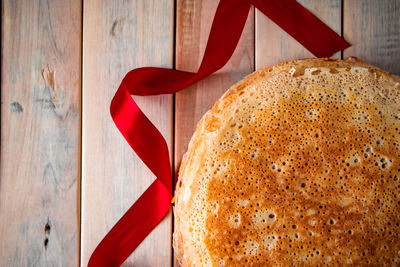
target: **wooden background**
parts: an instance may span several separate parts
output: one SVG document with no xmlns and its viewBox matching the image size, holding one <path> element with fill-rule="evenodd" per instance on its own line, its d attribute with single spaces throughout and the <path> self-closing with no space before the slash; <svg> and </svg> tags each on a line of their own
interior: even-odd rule
<svg viewBox="0 0 400 267">
<path fill-rule="evenodd" d="M 217 0 L 125 0 L 113 1 L 91 0 L 3 0 L 2 4 L 1 154 L 0 201 L 0 266 L 86 266 L 92 251 L 101 239 L 130 206 L 151 183 L 155 178 L 133 152 L 114 125 L 109 114 L 110 101 L 121 80 L 130 69 L 143 66 L 158 66 L 191 71 L 197 70 L 203 54 L 212 20 L 217 4 Z M 255 70 L 284 60 L 311 57 L 310 53 L 258 11 L 252 10 L 238 47 L 228 64 L 217 73 L 173 96 L 135 97 L 139 105 L 161 131 L 167 141 L 177 170 L 190 138 L 199 119 L 229 86 Z M 301 0 L 300 2 L 354 46 L 334 57 L 357 56 L 392 73 L 400 75 L 400 0 Z M 171 245 L 171 236 L 173 229 L 171 212 L 127 260 L 125 266 L 176 266 Z"/>
</svg>

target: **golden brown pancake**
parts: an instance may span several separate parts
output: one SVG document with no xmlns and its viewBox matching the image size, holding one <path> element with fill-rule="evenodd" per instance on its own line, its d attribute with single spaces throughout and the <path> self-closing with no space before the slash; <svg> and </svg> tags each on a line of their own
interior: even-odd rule
<svg viewBox="0 0 400 267">
<path fill-rule="evenodd" d="M 400 266 L 400 79 L 355 58 L 350 58 L 344 61 L 325 59 L 310 59 L 287 62 L 257 71 L 231 87 L 204 116 L 199 123 L 181 165 L 175 199 L 175 221 L 174 244 L 176 254 L 184 266 L 316 266 L 328 265 L 337 266 L 350 265 Z"/>
</svg>

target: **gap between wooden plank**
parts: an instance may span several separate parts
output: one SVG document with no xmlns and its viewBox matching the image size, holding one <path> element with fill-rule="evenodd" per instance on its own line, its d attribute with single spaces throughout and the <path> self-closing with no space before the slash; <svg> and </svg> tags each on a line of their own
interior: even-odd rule
<svg viewBox="0 0 400 267">
<path fill-rule="evenodd" d="M 344 0 L 341 0 L 341 33 L 340 31 L 341 38 L 344 38 Z M 344 56 L 344 52 L 342 49 L 340 52 L 340 59 L 342 59 L 343 61 Z"/>
<path fill-rule="evenodd" d="M 176 93 L 174 93 L 172 97 L 172 118 L 173 122 L 172 127 L 172 146 L 171 148 L 172 152 L 172 156 L 171 160 L 172 164 L 172 191 L 174 197 L 175 187 L 175 180 L 177 179 L 177 175 L 175 172 L 175 142 L 176 120 L 176 106 L 175 108 L 176 102 Z M 177 39 L 176 41 L 177 27 L 177 0 L 174 0 L 173 15 L 173 69 L 176 70 L 176 47 Z M 173 205 L 172 203 L 171 224 L 171 252 L 170 267 L 174 267 L 174 251 L 173 242 L 174 222 L 174 218 Z"/>
<path fill-rule="evenodd" d="M 78 266 L 81 266 L 82 258 L 81 252 L 82 236 L 82 167 L 83 151 L 82 147 L 83 143 L 82 141 L 83 133 L 83 118 L 82 114 L 83 110 L 83 41 L 84 35 L 83 37 L 84 13 L 84 2 L 85 1 L 81 0 L 81 49 L 80 53 L 81 57 L 80 74 L 81 78 L 81 82 L 80 87 L 81 85 L 80 100 L 81 98 L 80 107 L 81 114 L 80 121 L 80 145 L 79 174 L 79 187 L 78 191 L 79 195 L 79 234 L 78 257 L 79 261 Z"/>
</svg>

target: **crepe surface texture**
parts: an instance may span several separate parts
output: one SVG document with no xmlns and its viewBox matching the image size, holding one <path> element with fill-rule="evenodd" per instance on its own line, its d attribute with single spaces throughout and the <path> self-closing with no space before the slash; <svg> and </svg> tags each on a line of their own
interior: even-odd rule
<svg viewBox="0 0 400 267">
<path fill-rule="evenodd" d="M 194 134 L 181 164 L 175 197 L 175 220 L 174 245 L 176 256 L 184 266 L 305 266 L 327 265 L 336 266 L 350 265 L 400 266 L 400 79 L 355 58 L 345 60 L 319 59 L 309 59 L 286 62 L 257 71 L 231 87 L 201 119 Z"/>
</svg>

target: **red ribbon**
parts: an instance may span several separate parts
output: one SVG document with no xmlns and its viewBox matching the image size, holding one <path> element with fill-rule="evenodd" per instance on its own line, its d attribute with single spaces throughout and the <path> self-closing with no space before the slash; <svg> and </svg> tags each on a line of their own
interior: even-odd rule
<svg viewBox="0 0 400 267">
<path fill-rule="evenodd" d="M 157 178 L 116 224 L 100 243 L 91 256 L 88 266 L 120 266 L 141 242 L 156 226 L 169 210 L 173 193 L 172 188 L 172 173 L 167 144 L 161 134 L 137 106 L 131 95 L 148 95 L 169 94 L 177 92 L 222 68 L 233 54 L 244 27 L 250 8 L 252 4 L 292 36 L 317 57 L 326 57 L 351 46 L 306 9 L 294 0 L 220 0 L 214 19 L 203 59 L 197 73 L 150 67 L 134 69 L 126 75 L 112 100 L 110 109 L 112 117 L 116 125 L 132 148 Z"/>
</svg>

